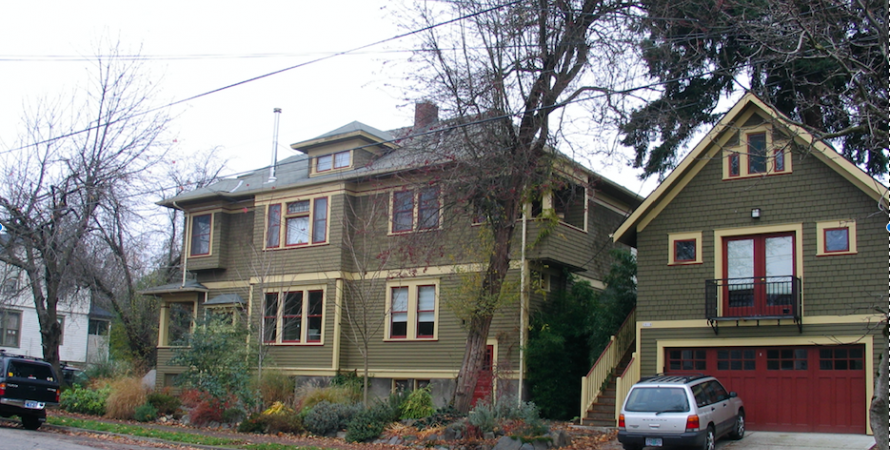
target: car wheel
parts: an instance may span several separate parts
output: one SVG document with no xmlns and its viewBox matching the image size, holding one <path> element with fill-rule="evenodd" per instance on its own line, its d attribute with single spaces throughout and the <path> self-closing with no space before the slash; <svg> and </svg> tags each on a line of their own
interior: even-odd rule
<svg viewBox="0 0 890 450">
<path fill-rule="evenodd" d="M 28 430 L 37 430 L 41 425 L 41 423 L 38 416 L 26 415 L 21 417 L 24 428 Z"/>
<path fill-rule="evenodd" d="M 739 440 L 743 438 L 745 433 L 745 416 L 744 411 L 739 411 L 735 425 L 732 431 L 729 435 L 730 439 Z"/>
<path fill-rule="evenodd" d="M 716 439 L 714 429 L 713 427 L 709 426 L 707 430 L 706 437 L 701 450 L 715 450 Z"/>
</svg>

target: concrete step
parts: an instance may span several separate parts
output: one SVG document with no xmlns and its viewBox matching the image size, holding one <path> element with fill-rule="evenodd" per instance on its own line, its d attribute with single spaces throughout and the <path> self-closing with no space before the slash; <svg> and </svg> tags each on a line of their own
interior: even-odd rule
<svg viewBox="0 0 890 450">
<path fill-rule="evenodd" d="M 600 420 L 588 419 L 586 418 L 581 420 L 581 425 L 585 426 L 606 427 L 615 427 L 617 422 L 613 419 L 609 420 Z"/>
</svg>

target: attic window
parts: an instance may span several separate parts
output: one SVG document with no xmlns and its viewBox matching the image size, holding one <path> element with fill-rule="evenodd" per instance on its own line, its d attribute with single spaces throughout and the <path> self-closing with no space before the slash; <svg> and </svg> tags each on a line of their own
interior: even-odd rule
<svg viewBox="0 0 890 450">
<path fill-rule="evenodd" d="M 783 141 L 777 142 L 773 139 L 774 133 L 769 133 L 770 127 L 760 126 L 747 133 L 742 132 L 740 142 L 728 143 L 723 158 L 723 180 L 775 175 L 791 173 L 791 154 L 786 147 L 787 143 Z"/>
<path fill-rule="evenodd" d="M 340 169 L 349 167 L 351 163 L 351 155 L 350 150 L 317 157 L 316 168 L 316 172 L 322 172 L 334 169 Z"/>
</svg>

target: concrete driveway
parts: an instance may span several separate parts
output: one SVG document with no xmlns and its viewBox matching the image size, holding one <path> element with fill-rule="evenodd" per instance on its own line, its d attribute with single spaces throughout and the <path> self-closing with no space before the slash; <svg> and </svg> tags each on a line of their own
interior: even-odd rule
<svg viewBox="0 0 890 450">
<path fill-rule="evenodd" d="M 841 434 L 806 433 L 764 432 L 758 431 L 747 431 L 742 441 L 736 441 L 721 439 L 716 447 L 719 450 L 791 450 L 802 449 L 825 450 L 869 450 L 874 444 L 874 437 L 865 435 Z"/>
</svg>

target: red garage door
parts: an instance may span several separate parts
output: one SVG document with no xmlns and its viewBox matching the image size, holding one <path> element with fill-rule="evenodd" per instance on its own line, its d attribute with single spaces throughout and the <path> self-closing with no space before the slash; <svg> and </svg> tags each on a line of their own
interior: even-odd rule
<svg viewBox="0 0 890 450">
<path fill-rule="evenodd" d="M 756 347 L 691 349 L 667 348 L 665 373 L 699 372 L 718 377 L 728 390 L 737 392 L 744 402 L 747 414 L 747 425 L 750 430 L 849 433 L 865 433 L 866 413 L 864 355 L 864 346 L 806 347 Z"/>
</svg>

